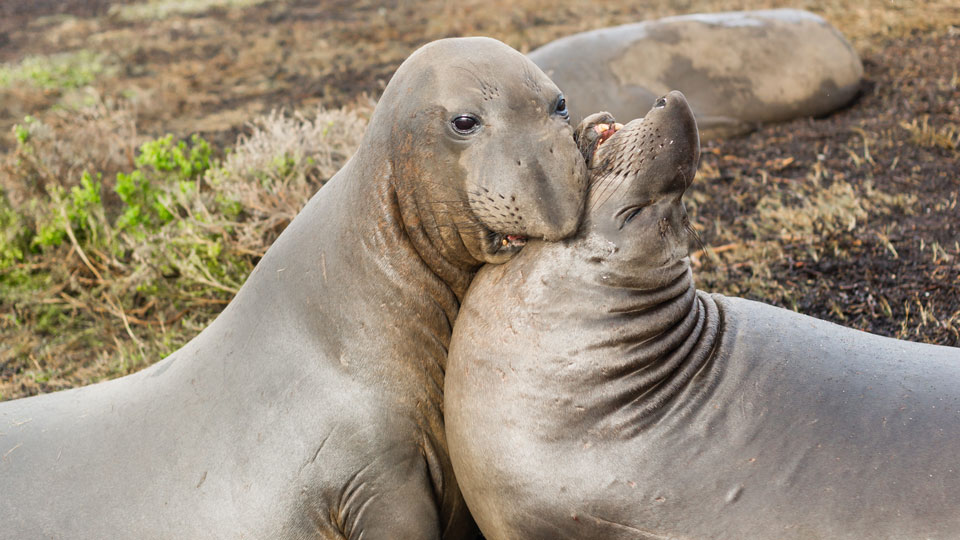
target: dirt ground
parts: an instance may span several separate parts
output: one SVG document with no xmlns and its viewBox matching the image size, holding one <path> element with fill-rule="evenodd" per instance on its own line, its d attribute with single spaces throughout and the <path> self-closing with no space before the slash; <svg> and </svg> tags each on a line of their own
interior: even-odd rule
<svg viewBox="0 0 960 540">
<path fill-rule="evenodd" d="M 104 0 L 0 0 L 0 63 L 14 65 L 31 57 L 88 52 L 96 65 L 93 80 L 76 87 L 0 86 L 0 155 L 11 152 L 17 142 L 12 127 L 29 115 L 40 119 L 62 117 L 77 102 L 124 108 L 135 116 L 138 140 L 173 133 L 177 138 L 200 132 L 221 156 L 253 118 L 275 109 L 310 110 L 318 105 L 336 107 L 375 100 L 400 62 L 421 44 L 440 37 L 489 34 L 524 52 L 572 32 L 680 13 L 780 7 L 806 8 L 827 18 L 850 38 L 865 64 L 864 92 L 848 108 L 827 117 L 765 127 L 749 136 L 704 144 L 700 173 L 688 206 L 704 247 L 694 255 L 699 288 L 761 300 L 866 331 L 910 340 L 960 346 L 960 11 L 956 0 L 833 0 L 784 2 L 768 0 L 609 1 L 479 0 L 421 2 L 198 0 L 141 3 Z M 0 356 L 6 399 L 64 387 L 28 381 L 28 369 L 7 356 Z"/>
</svg>

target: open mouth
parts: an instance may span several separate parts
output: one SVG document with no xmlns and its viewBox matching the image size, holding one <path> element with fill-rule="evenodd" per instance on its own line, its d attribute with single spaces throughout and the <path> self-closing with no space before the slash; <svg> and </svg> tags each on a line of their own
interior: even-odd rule
<svg viewBox="0 0 960 540">
<path fill-rule="evenodd" d="M 487 229 L 484 245 L 484 250 L 488 255 L 497 257 L 498 259 L 502 257 L 509 257 L 519 253 L 528 241 L 528 237 L 523 235 L 499 233 L 492 230 Z"/>
<path fill-rule="evenodd" d="M 502 234 L 497 233 L 496 238 L 496 243 L 500 249 L 511 248 L 519 248 L 524 246 L 527 242 L 528 238 L 522 235 Z"/>
<path fill-rule="evenodd" d="M 599 139 L 597 144 L 597 148 L 605 142 L 624 126 L 622 124 L 616 122 L 612 124 L 601 123 L 594 126 L 593 128 L 599 135 Z"/>
<path fill-rule="evenodd" d="M 501 241 L 502 246 L 515 246 L 519 247 L 525 245 L 527 241 L 527 237 L 520 235 L 505 235 Z"/>
<path fill-rule="evenodd" d="M 498 231 L 485 224 L 479 217 L 474 217 L 475 221 L 475 225 L 478 229 L 479 239 L 481 243 L 480 247 L 487 256 L 491 256 L 499 262 L 503 262 L 504 257 L 508 257 L 516 254 L 528 243 L 529 237 L 517 231 Z M 502 224 L 496 224 L 497 228 Z M 486 262 L 493 262 L 490 259 Z"/>
</svg>

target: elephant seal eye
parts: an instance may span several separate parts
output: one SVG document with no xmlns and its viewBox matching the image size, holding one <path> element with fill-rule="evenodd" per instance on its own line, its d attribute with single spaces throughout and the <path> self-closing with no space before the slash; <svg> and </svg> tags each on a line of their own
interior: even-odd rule
<svg viewBox="0 0 960 540">
<path fill-rule="evenodd" d="M 479 120 L 475 117 L 470 115 L 461 115 L 452 120 L 452 124 L 455 131 L 460 134 L 465 135 L 473 133 L 479 128 L 480 124 Z"/>
<path fill-rule="evenodd" d="M 563 117 L 569 117 L 569 112 L 567 109 L 565 98 L 561 96 L 558 101 L 555 108 L 555 113 Z"/>
</svg>

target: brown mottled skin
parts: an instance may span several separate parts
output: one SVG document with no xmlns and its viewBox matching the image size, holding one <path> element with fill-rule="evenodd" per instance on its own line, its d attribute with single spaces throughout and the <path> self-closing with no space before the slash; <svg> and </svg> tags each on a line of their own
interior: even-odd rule
<svg viewBox="0 0 960 540">
<path fill-rule="evenodd" d="M 617 118 L 631 119 L 641 116 L 656 97 L 676 88 L 685 94 L 697 118 L 702 137 L 720 137 L 751 131 L 761 124 L 827 114 L 849 103 L 859 90 L 864 69 L 855 50 L 836 29 L 814 13 L 791 9 L 779 9 L 679 16 L 589 31 L 561 38 L 532 51 L 528 56 L 549 75 L 570 100 L 572 120 L 577 123 L 589 111 L 608 110 Z"/>
<path fill-rule="evenodd" d="M 901 341 L 865 333 L 757 302 L 696 291 L 687 258 L 688 224 L 681 197 L 694 176 L 699 153 L 696 122 L 682 95 L 673 91 L 641 119 L 632 121 L 601 145 L 592 160 L 588 210 L 578 236 L 561 242 L 532 242 L 508 264 L 481 269 L 466 295 L 451 343 L 445 389 L 447 434 L 452 461 L 468 507 L 488 540 L 583 540 L 960 539 L 960 349 Z M 584 147 L 596 141 L 581 137 Z"/>
<path fill-rule="evenodd" d="M 500 42 L 485 38 L 441 40 L 423 47 L 402 64 L 386 88 L 356 156 L 316 194 L 265 255 L 234 300 L 208 328 L 176 353 L 142 372 L 102 384 L 0 404 L 0 538 L 100 539 L 105 538 L 450 539 L 473 538 L 476 530 L 461 497 L 447 454 L 442 411 L 444 366 L 452 327 L 468 284 L 482 263 L 507 261 L 528 236 L 558 240 L 576 232 L 586 192 L 585 169 L 555 85 L 529 60 Z"/>
</svg>

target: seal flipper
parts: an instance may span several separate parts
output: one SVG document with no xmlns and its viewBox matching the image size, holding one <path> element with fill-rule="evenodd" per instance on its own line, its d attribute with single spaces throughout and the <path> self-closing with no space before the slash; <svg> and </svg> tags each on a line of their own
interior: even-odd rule
<svg viewBox="0 0 960 540">
<path fill-rule="evenodd" d="M 440 519 L 434 495 L 424 466 L 416 465 L 416 474 L 410 473 L 404 482 L 398 483 L 393 479 L 385 486 L 369 491 L 364 498 L 348 496 L 347 507 L 343 509 L 346 515 L 355 514 L 352 524 L 344 524 L 342 531 L 344 538 L 351 540 L 389 540 L 397 538 L 424 540 L 441 540 Z"/>
</svg>

